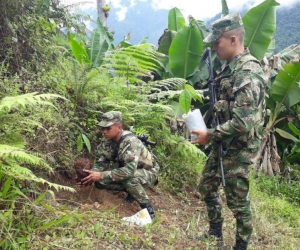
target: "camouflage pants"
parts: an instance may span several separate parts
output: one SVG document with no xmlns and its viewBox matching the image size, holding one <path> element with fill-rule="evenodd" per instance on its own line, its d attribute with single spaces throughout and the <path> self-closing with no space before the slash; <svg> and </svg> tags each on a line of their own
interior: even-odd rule
<svg viewBox="0 0 300 250">
<path fill-rule="evenodd" d="M 250 165 L 253 164 L 253 160 L 257 153 L 257 149 L 230 149 L 223 158 L 223 165 L 226 184 L 224 190 L 228 207 L 233 213 L 236 220 L 236 239 L 249 242 L 253 229 L 249 196 L 249 181 Z M 221 181 L 220 171 L 219 169 L 217 151 L 217 147 L 215 147 L 210 154 L 202 172 L 199 186 L 199 190 L 207 206 L 208 218 L 211 223 L 222 223 L 223 221 L 221 200 L 218 191 Z"/>
<path fill-rule="evenodd" d="M 115 190 L 122 191 L 126 190 L 129 194 L 131 194 L 136 201 L 140 204 L 146 204 L 150 203 L 150 200 L 145 190 L 146 187 L 155 185 L 157 183 L 158 179 L 158 175 L 159 167 L 157 163 L 153 168 L 149 170 L 143 169 L 137 169 L 133 177 L 128 179 L 121 182 L 117 182 L 110 180 L 105 180 L 94 183 L 96 187 L 102 189 Z"/>
</svg>

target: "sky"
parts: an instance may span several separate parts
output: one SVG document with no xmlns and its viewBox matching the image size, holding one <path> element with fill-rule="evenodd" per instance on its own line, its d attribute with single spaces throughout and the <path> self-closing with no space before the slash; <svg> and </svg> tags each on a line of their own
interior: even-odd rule
<svg viewBox="0 0 300 250">
<path fill-rule="evenodd" d="M 182 13 L 186 18 L 190 13 L 195 19 L 202 20 L 213 17 L 217 14 L 221 12 L 221 0 L 202 0 L 201 2 L 196 0 L 125 0 L 106 0 L 106 3 L 111 6 L 116 10 L 117 10 L 116 14 L 119 22 L 125 19 L 127 14 L 128 8 L 135 6 L 136 2 L 151 2 L 152 8 L 156 10 L 163 9 L 169 10 L 176 6 Z M 227 0 L 227 4 L 230 12 L 238 11 L 244 6 L 249 9 L 263 2 L 263 0 Z M 299 3 L 300 0 L 276 0 L 281 6 L 290 7 L 295 3 Z M 84 2 L 84 0 L 60 0 L 66 4 L 80 2 Z M 88 0 L 88 2 L 94 2 L 95 4 L 91 4 L 96 8 L 96 4 L 96 0 Z"/>
</svg>

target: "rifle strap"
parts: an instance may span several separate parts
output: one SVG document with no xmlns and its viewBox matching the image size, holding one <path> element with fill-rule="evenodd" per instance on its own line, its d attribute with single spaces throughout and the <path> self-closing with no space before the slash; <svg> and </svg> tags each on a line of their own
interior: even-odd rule
<svg viewBox="0 0 300 250">
<path fill-rule="evenodd" d="M 118 153 L 120 145 L 124 140 L 126 138 L 129 136 L 135 135 L 132 133 L 127 133 L 129 134 L 122 135 L 120 138 L 120 139 L 116 145 L 116 149 L 115 147 L 112 157 L 112 160 L 113 158 L 115 162 L 117 161 Z"/>
</svg>

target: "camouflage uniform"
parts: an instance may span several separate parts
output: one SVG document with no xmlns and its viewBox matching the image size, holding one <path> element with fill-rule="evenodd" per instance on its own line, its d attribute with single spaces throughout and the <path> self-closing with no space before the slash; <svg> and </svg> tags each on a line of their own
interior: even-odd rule
<svg viewBox="0 0 300 250">
<path fill-rule="evenodd" d="M 208 216 L 210 223 L 223 223 L 222 211 L 222 207 L 218 190 L 221 180 L 220 170 L 218 162 L 218 142 L 222 141 L 227 153 L 223 158 L 223 163 L 226 185 L 224 189 L 228 206 L 233 213 L 237 223 L 236 239 L 248 243 L 253 229 L 251 218 L 251 213 L 249 197 L 249 177 L 250 167 L 254 162 L 256 156 L 260 146 L 263 127 L 264 114 L 265 106 L 264 95 L 267 79 L 262 69 L 258 60 L 249 54 L 249 50 L 245 49 L 243 53 L 238 55 L 229 63 L 225 63 L 221 71 L 216 78 L 216 84 L 219 98 L 214 109 L 220 113 L 220 125 L 213 129 L 208 129 L 208 138 L 212 145 L 212 149 L 202 173 L 200 181 L 199 190 L 205 201 L 207 206 Z M 223 32 L 234 29 L 241 26 L 242 24 L 239 14 L 233 14 L 213 22 L 213 32 L 205 41 L 210 42 L 219 38 Z"/>
<path fill-rule="evenodd" d="M 144 187 L 154 185 L 157 183 L 158 177 L 159 165 L 157 164 L 154 156 L 138 138 L 129 131 L 123 131 L 120 139 L 118 143 L 104 139 L 102 139 L 97 149 L 100 157 L 97 159 L 96 166 L 91 170 L 97 172 L 105 172 L 102 180 L 95 183 L 96 187 L 105 189 L 120 190 L 120 191 L 125 190 L 140 204 L 146 204 L 150 203 L 149 198 L 145 191 Z M 115 122 L 106 124 L 111 125 Z M 110 114 L 113 112 L 109 112 L 105 114 Z M 114 117 L 117 114 L 113 113 Z M 104 124 L 99 124 L 104 127 Z"/>
</svg>

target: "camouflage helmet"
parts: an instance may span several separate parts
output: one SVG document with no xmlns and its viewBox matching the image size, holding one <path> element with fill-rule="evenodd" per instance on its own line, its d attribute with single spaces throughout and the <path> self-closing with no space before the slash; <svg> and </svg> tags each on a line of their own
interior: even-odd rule
<svg viewBox="0 0 300 250">
<path fill-rule="evenodd" d="M 118 122 L 121 122 L 122 120 L 122 113 L 119 111 L 109 111 L 111 112 L 107 112 L 102 115 L 101 120 L 97 125 L 97 126 L 104 127 L 108 127 Z"/>
<path fill-rule="evenodd" d="M 228 31 L 233 30 L 237 28 L 242 27 L 243 25 L 242 19 L 239 13 L 231 13 L 215 21 L 211 24 L 212 26 L 212 33 L 209 34 L 203 41 L 203 42 L 208 43 L 214 42 L 215 41 L 222 36 L 222 34 Z"/>
</svg>

